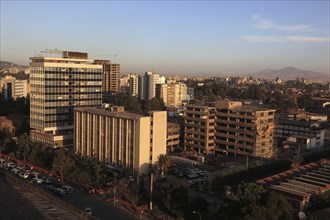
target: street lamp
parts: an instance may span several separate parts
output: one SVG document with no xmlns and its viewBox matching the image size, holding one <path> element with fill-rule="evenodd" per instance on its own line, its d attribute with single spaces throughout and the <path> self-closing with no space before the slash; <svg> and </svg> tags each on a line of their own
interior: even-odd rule
<svg viewBox="0 0 330 220">
<path fill-rule="evenodd" d="M 60 167 L 61 171 L 61 180 L 63 186 L 63 167 L 60 165 L 54 165 L 53 163 L 53 167 Z"/>
<path fill-rule="evenodd" d="M 115 202 L 116 196 L 115 198 L 116 190 L 115 185 L 113 183 L 109 183 L 106 185 L 113 186 L 114 187 L 113 192 L 114 196 L 113 194 L 113 205 L 115 208 Z"/>
<path fill-rule="evenodd" d="M 199 216 L 199 220 L 202 220 L 201 213 L 196 211 L 192 211 L 193 214 L 198 214 Z"/>
</svg>

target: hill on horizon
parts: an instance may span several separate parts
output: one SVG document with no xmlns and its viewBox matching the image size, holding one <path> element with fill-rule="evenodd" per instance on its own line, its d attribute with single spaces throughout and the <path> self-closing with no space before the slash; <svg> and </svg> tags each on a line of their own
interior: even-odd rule
<svg viewBox="0 0 330 220">
<path fill-rule="evenodd" d="M 287 68 L 279 69 L 269 69 L 258 72 L 247 74 L 250 76 L 257 78 L 261 78 L 274 79 L 278 77 L 283 80 L 295 80 L 297 77 L 302 78 L 310 79 L 315 81 L 316 80 L 328 80 L 329 76 L 325 74 L 312 71 L 305 70 L 301 70 L 293 67 L 285 67 Z"/>
<path fill-rule="evenodd" d="M 12 68 L 26 68 L 29 66 L 20 65 L 16 64 L 6 61 L 0 61 L 0 71 L 1 69 Z"/>
</svg>

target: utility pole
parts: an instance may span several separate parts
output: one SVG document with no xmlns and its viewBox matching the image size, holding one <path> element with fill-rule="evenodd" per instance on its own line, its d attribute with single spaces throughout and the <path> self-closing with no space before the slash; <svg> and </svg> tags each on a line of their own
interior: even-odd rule
<svg viewBox="0 0 330 220">
<path fill-rule="evenodd" d="M 249 158 L 247 155 L 246 164 L 246 168 L 248 171 Z"/>
<path fill-rule="evenodd" d="M 151 173 L 151 177 L 150 192 L 150 204 L 149 207 L 150 205 L 150 210 L 152 210 L 152 197 L 153 183 L 153 173 Z"/>
</svg>

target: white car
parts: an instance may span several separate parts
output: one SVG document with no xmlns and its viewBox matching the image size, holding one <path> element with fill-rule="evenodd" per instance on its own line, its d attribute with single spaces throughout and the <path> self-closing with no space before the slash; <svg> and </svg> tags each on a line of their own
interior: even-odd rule
<svg viewBox="0 0 330 220">
<path fill-rule="evenodd" d="M 38 184 L 42 184 L 43 180 L 40 178 L 36 177 L 32 180 Z"/>
<path fill-rule="evenodd" d="M 86 207 L 85 210 L 86 213 L 90 215 L 92 215 L 92 208 L 90 207 Z"/>
</svg>

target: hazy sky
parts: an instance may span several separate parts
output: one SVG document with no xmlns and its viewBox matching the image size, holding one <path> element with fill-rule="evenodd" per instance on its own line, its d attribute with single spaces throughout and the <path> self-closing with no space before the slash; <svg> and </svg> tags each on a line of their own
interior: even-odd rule
<svg viewBox="0 0 330 220">
<path fill-rule="evenodd" d="M 270 68 L 275 69 L 291 66 L 307 70 L 311 70 L 328 74 L 330 66 L 329 17 L 329 1 L 255 1 L 122 1 L 51 1 L 47 2 L 37 1 L 1 1 L 1 55 L 0 60 L 27 65 L 30 57 L 45 49 L 53 49 L 89 52 L 90 58 L 110 59 L 114 62 L 121 64 L 122 74 L 133 72 L 140 73 L 151 70 L 164 74 L 196 74 L 200 73 L 212 75 L 246 73 L 258 71 Z"/>
</svg>

